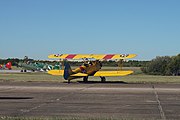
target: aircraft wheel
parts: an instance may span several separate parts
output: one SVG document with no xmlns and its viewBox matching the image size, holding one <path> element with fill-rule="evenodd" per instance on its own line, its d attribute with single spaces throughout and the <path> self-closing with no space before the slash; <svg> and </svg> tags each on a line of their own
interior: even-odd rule
<svg viewBox="0 0 180 120">
<path fill-rule="evenodd" d="M 70 80 L 68 80 L 68 84 L 70 84 Z"/>
<path fill-rule="evenodd" d="M 27 72 L 27 70 L 24 70 L 24 72 Z"/>
<path fill-rule="evenodd" d="M 106 78 L 102 76 L 100 76 L 101 80 L 101 82 L 105 82 L 106 80 Z"/>
<path fill-rule="evenodd" d="M 19 71 L 22 72 L 23 72 L 23 70 Z"/>
<path fill-rule="evenodd" d="M 86 82 L 88 81 L 88 76 L 84 76 L 86 77 L 83 77 L 83 81 Z"/>
</svg>

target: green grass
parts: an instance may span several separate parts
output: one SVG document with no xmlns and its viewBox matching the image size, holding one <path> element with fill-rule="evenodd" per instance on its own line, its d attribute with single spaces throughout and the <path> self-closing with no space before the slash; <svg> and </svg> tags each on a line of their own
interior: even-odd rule
<svg viewBox="0 0 180 120">
<path fill-rule="evenodd" d="M 106 77 L 107 81 L 112 82 L 120 82 L 135 83 L 180 83 L 180 76 L 163 76 L 147 75 L 143 74 L 139 67 L 126 67 L 122 69 L 124 70 L 128 70 L 129 69 L 134 71 L 135 72 L 131 75 L 126 76 L 122 77 Z M 50 82 L 65 82 L 65 81 L 62 76 L 53 76 L 46 73 L 39 72 L 31 73 L 24 73 L 18 72 L 20 73 L 0 73 L 0 81 L 20 81 L 27 82 L 31 81 Z M 89 81 L 100 81 L 100 78 L 98 77 L 89 77 Z M 103 67 L 102 71 L 103 70 L 117 70 L 117 68 L 115 67 Z M 78 79 L 72 80 L 72 82 L 82 81 L 82 78 Z"/>
<path fill-rule="evenodd" d="M 55 82 L 59 82 L 63 81 L 62 78 L 63 77 L 57 76 L 53 76 L 46 73 L 40 73 L 36 72 L 38 73 L 0 73 L 0 80 L 3 81 L 25 81 L 23 82 L 30 81 L 46 81 Z"/>
<path fill-rule="evenodd" d="M 139 70 L 136 70 L 134 74 L 122 77 L 106 77 L 107 81 L 112 82 L 121 82 L 121 81 L 129 83 L 180 83 L 180 76 L 159 76 L 149 75 L 145 75 L 139 72 Z M 26 82 L 33 81 L 50 82 L 63 82 L 65 81 L 62 76 L 53 76 L 46 73 L 0 73 L 0 81 L 21 81 Z M 98 77 L 89 77 L 89 81 L 100 81 L 100 78 Z M 77 79 L 71 81 L 73 82 L 82 81 L 82 77 L 81 79 Z"/>
<path fill-rule="evenodd" d="M 122 77 L 121 80 L 129 83 L 180 83 L 180 76 L 160 76 L 148 75 L 141 74 L 137 75 L 131 75 L 127 77 Z"/>
</svg>

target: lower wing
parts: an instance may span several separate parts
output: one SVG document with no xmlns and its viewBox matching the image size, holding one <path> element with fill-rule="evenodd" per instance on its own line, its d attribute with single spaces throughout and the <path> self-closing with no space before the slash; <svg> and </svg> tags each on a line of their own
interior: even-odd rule
<svg viewBox="0 0 180 120">
<path fill-rule="evenodd" d="M 118 71 L 99 71 L 94 74 L 94 76 L 125 76 L 133 73 L 133 71 L 129 70 L 124 71 L 122 70 Z"/>
<path fill-rule="evenodd" d="M 125 76 L 133 73 L 133 71 L 129 70 L 124 71 L 122 70 L 118 71 L 98 71 L 92 76 Z M 49 74 L 54 75 L 59 75 L 63 76 L 64 72 L 64 70 L 52 70 L 48 71 Z M 77 74 L 73 74 L 69 76 L 80 76 L 78 77 L 83 76 L 81 77 L 85 76 L 88 76 L 88 74 L 82 73 L 75 73 Z"/>
</svg>

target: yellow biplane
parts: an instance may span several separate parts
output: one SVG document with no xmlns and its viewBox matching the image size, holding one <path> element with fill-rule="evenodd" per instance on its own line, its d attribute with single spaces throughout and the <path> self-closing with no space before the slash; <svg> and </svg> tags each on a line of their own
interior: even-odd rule
<svg viewBox="0 0 180 120">
<path fill-rule="evenodd" d="M 78 78 L 83 78 L 83 81 L 86 82 L 88 81 L 88 76 L 98 76 L 100 77 L 102 82 L 105 82 L 106 79 L 104 78 L 107 76 L 125 76 L 133 73 L 133 71 L 131 70 L 125 70 L 119 69 L 115 71 L 98 71 L 102 68 L 102 64 L 101 61 L 106 60 L 117 61 L 119 66 L 120 67 L 123 61 L 123 60 L 132 58 L 136 57 L 136 54 L 51 54 L 53 55 L 49 55 L 48 58 L 55 58 L 60 59 L 60 62 L 62 62 L 64 66 L 63 69 L 56 70 L 52 70 L 48 71 L 49 74 L 54 75 L 59 75 L 63 76 L 66 81 L 67 79 L 69 84 L 70 80 Z M 85 62 L 81 66 L 73 70 L 71 68 L 68 62 L 68 60 L 82 60 Z"/>
</svg>

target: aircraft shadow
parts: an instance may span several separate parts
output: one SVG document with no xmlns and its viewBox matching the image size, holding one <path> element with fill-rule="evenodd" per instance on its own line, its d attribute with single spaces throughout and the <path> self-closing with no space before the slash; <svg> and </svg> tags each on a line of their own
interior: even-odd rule
<svg viewBox="0 0 180 120">
<path fill-rule="evenodd" d="M 14 100 L 27 99 L 33 99 L 33 97 L 0 97 L 0 100 Z"/>
<path fill-rule="evenodd" d="M 99 81 L 86 81 L 88 82 L 81 81 L 77 81 L 78 83 L 89 84 L 98 84 L 102 83 L 111 84 L 129 84 L 127 82 L 121 81 L 107 81 L 103 82 Z"/>
</svg>

